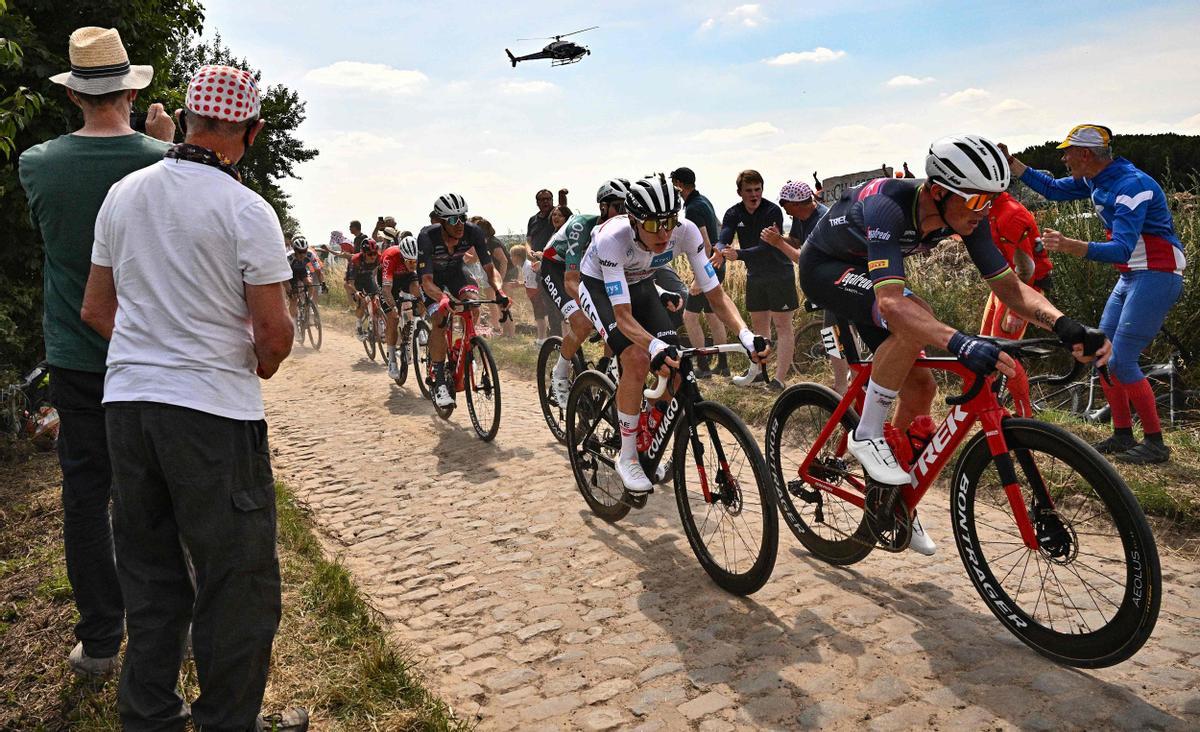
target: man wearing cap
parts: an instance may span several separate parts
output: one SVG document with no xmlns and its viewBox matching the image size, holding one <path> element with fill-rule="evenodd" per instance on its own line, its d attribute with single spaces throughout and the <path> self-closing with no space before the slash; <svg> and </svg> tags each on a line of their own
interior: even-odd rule
<svg viewBox="0 0 1200 732">
<path fill-rule="evenodd" d="M 259 90 L 252 74 L 227 66 L 203 66 L 189 82 L 180 121 L 187 137 L 158 163 L 127 176 L 112 187 L 97 217 L 91 270 L 83 303 L 83 320 L 110 341 L 104 397 L 113 473 L 113 522 L 119 575 L 127 606 L 128 641 L 118 694 L 123 729 L 182 729 L 189 712 L 176 688 L 189 619 L 201 693 L 189 710 L 196 730 L 247 730 L 264 728 L 260 708 L 281 608 L 274 483 L 259 379 L 271 378 L 291 350 L 293 330 L 283 285 L 291 278 L 278 217 L 261 196 L 241 184 L 236 166 L 261 130 Z M 290 709 L 272 729 L 307 730 L 307 713 Z M 185 554 L 195 566 L 194 587 L 186 569 Z"/>
<path fill-rule="evenodd" d="M 82 128 L 26 150 L 19 158 L 19 177 L 28 199 L 32 220 L 44 243 L 44 341 L 50 369 L 51 399 L 61 419 L 57 447 L 63 475 L 64 539 L 67 573 L 80 617 L 74 631 L 78 641 L 68 658 L 74 672 L 84 675 L 101 675 L 114 670 L 124 630 L 124 606 L 116 571 L 109 511 L 111 480 L 102 398 L 107 342 L 82 322 L 79 314 L 88 272 L 96 215 L 111 185 L 127 174 L 161 160 L 176 129 L 160 104 L 150 105 L 146 129 L 160 140 L 135 132 L 129 125 L 131 107 L 139 91 L 152 81 L 152 67 L 131 65 L 117 30 L 87 27 L 72 32 L 68 46 L 72 70 L 50 78 L 66 88 L 67 97 L 81 109 L 84 121 Z"/>
<path fill-rule="evenodd" d="M 684 201 L 684 216 L 697 226 L 704 242 L 706 255 L 712 257 L 713 245 L 719 235 L 719 221 L 710 200 L 696 189 L 696 177 L 694 171 L 687 167 L 680 167 L 670 173 L 670 179 Z M 710 314 L 707 320 L 714 343 L 725 343 L 727 338 L 725 327 L 719 318 L 710 317 L 713 311 L 704 293 L 700 292 L 698 285 L 693 284 L 688 296 L 682 321 L 692 347 L 702 347 L 705 343 L 704 332 L 700 322 L 700 313 Z M 695 372 L 698 378 L 709 378 L 713 373 L 707 356 L 700 356 Z M 720 353 L 715 373 L 726 376 L 730 375 L 725 353 Z M 718 281 L 724 282 L 726 267 L 722 261 L 716 269 Z"/>
<path fill-rule="evenodd" d="M 1121 274 L 1105 306 L 1099 327 L 1113 343 L 1109 368 L 1115 379 L 1100 381 L 1111 409 L 1114 434 L 1094 447 L 1126 463 L 1142 464 L 1167 462 L 1171 452 L 1163 442 L 1154 393 L 1137 360 L 1159 331 L 1170 309 L 1181 294 L 1186 261 L 1182 244 L 1176 233 L 1164 193 L 1155 181 L 1123 157 L 1112 157 L 1110 128 L 1086 123 L 1073 128 L 1058 148 L 1071 176 L 1058 179 L 1020 163 L 1001 145 L 1014 174 L 1037 193 L 1056 201 L 1090 198 L 1108 232 L 1109 241 L 1087 242 L 1071 239 L 1050 228 L 1042 233 L 1045 249 L 1114 265 Z M 1144 440 L 1138 444 L 1133 437 L 1130 404 L 1142 423 Z"/>
</svg>

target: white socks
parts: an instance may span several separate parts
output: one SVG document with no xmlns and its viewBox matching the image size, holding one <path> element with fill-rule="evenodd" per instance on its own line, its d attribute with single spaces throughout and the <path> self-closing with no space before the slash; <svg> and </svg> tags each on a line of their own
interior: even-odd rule
<svg viewBox="0 0 1200 732">
<path fill-rule="evenodd" d="M 637 436 L 639 424 L 639 416 L 627 414 L 619 411 L 617 412 L 621 433 L 621 458 L 638 462 L 637 441 Z"/>
<path fill-rule="evenodd" d="M 892 405 L 897 398 L 898 392 L 879 386 L 873 379 L 869 379 L 864 400 L 864 405 L 859 424 L 855 430 L 855 437 L 859 440 L 877 439 L 883 437 L 883 426 Z"/>
<path fill-rule="evenodd" d="M 567 360 L 560 354 L 556 363 L 553 368 L 552 377 L 560 379 L 569 377 L 571 362 Z"/>
</svg>

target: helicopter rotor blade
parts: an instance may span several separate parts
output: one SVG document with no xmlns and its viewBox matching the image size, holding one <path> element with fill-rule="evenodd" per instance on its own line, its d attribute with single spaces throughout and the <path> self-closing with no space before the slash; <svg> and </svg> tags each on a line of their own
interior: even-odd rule
<svg viewBox="0 0 1200 732">
<path fill-rule="evenodd" d="M 594 26 L 576 31 L 570 33 L 562 34 L 562 36 L 557 37 L 563 37 L 576 34 L 585 32 L 599 28 L 599 26 Z"/>
<path fill-rule="evenodd" d="M 539 38 L 521 38 L 515 39 L 518 41 L 530 41 L 549 40 L 553 40 L 558 37 L 543 37 Z"/>
</svg>

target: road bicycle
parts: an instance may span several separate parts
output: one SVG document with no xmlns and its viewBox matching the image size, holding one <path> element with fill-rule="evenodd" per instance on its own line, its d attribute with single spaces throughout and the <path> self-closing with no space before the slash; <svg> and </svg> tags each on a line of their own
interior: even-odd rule
<svg viewBox="0 0 1200 732">
<path fill-rule="evenodd" d="M 411 352 L 413 347 L 412 342 L 413 335 L 416 324 L 421 321 L 420 316 L 416 315 L 415 308 L 420 299 L 402 291 L 396 298 L 399 318 L 396 357 L 400 360 L 397 366 L 399 374 L 394 380 L 397 385 L 402 386 L 406 383 Z M 391 356 L 385 353 L 385 359 Z"/>
<path fill-rule="evenodd" d="M 298 287 L 293 287 L 293 293 L 297 299 L 297 312 L 295 320 L 296 341 L 303 344 L 306 337 L 314 350 L 319 350 L 322 343 L 322 329 L 319 311 L 317 302 L 311 295 L 312 284 L 305 284 Z"/>
<path fill-rule="evenodd" d="M 495 300 L 461 300 L 451 297 L 450 317 L 444 330 L 447 346 L 446 376 L 451 395 L 457 400 L 457 393 L 464 393 L 473 428 L 480 440 L 489 441 L 494 439 L 500 426 L 501 406 L 501 391 L 497 366 L 488 344 L 475 330 L 476 312 L 481 305 L 499 303 Z M 432 401 L 433 364 L 429 354 L 429 342 L 432 336 L 432 327 L 424 320 L 418 320 L 415 326 L 413 342 L 413 362 L 419 373 L 422 393 Z M 456 402 L 447 407 L 434 406 L 437 414 L 447 420 L 456 406 Z"/>
<path fill-rule="evenodd" d="M 358 336 L 369 359 L 375 360 L 377 351 L 382 352 L 386 346 L 386 314 L 383 309 L 379 293 L 369 294 L 363 291 L 359 291 L 356 296 L 365 299 L 363 315 L 358 319 L 357 326 Z"/>
<path fill-rule="evenodd" d="M 897 553 L 907 547 L 916 506 L 965 440 L 950 482 L 950 505 L 954 539 L 970 580 L 988 607 L 1008 630 L 1037 652 L 1065 665 L 1092 668 L 1114 665 L 1132 656 L 1148 639 L 1156 623 L 1161 597 L 1161 574 L 1155 541 L 1140 505 L 1114 467 L 1078 437 L 1059 426 L 1009 414 L 998 399 L 999 380 L 975 375 L 954 358 L 920 357 L 913 367 L 950 372 L 971 385 L 964 394 L 946 399 L 952 409 L 924 447 L 913 457 L 908 486 L 886 486 L 871 481 L 846 448 L 846 437 L 856 426 L 872 364 L 861 360 L 849 340 L 844 350 L 837 335 L 848 328 L 844 322 L 825 331 L 830 352 L 845 353 L 855 378 L 843 398 L 823 385 L 809 383 L 793 386 L 780 395 L 768 419 L 765 453 L 783 520 L 805 547 L 820 559 L 841 566 L 861 561 L 877 547 Z M 1014 341 L 989 338 L 1016 359 L 1040 358 L 1063 346 L 1055 338 Z M 966 440 L 976 421 L 982 428 Z"/>
<path fill-rule="evenodd" d="M 678 512 L 695 557 L 717 585 L 734 594 L 749 595 L 764 586 L 774 568 L 778 542 L 778 521 L 765 466 L 756 440 L 739 417 L 724 405 L 702 399 L 693 370 L 693 357 L 746 351 L 739 343 L 709 347 L 680 349 L 680 365 L 670 378 L 659 378 L 656 388 L 645 390 L 639 425 L 639 457 L 647 476 L 657 476 L 659 486 L 672 479 Z M 644 508 L 648 496 L 628 494 L 614 467 L 622 444 L 616 409 L 616 383 L 607 374 L 587 369 L 574 380 L 568 401 L 566 420 L 567 449 L 576 483 L 591 511 L 606 522 L 617 522 L 633 508 Z M 674 444 L 669 463 L 663 464 L 673 437 Z M 679 390 L 662 399 L 671 383 Z"/>
<path fill-rule="evenodd" d="M 553 371 L 561 351 L 562 337 L 554 335 L 547 338 L 540 347 L 537 364 L 537 385 L 540 405 L 543 416 L 553 436 L 562 444 L 566 444 L 566 404 L 559 405 L 551 387 Z M 603 356 L 595 363 L 586 360 L 582 346 L 577 351 L 571 362 L 569 378 L 572 382 L 584 371 L 592 369 L 605 373 L 615 382 L 617 378 L 617 361 L 611 357 Z M 600 341 L 600 336 L 594 332 L 588 342 L 596 343 Z"/>
<path fill-rule="evenodd" d="M 0 414 L 0 428 L 7 434 L 13 437 L 26 437 L 34 435 L 38 426 L 39 419 L 50 406 L 49 395 L 50 374 L 47 362 L 42 361 L 29 372 L 19 381 L 4 387 L 2 402 L 3 410 Z"/>
</svg>

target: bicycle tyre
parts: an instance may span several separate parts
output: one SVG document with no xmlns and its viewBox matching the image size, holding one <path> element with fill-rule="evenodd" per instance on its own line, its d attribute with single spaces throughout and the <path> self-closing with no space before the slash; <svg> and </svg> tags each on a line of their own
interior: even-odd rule
<svg viewBox="0 0 1200 732">
<path fill-rule="evenodd" d="M 1057 411 L 1081 419 L 1087 415 L 1087 381 L 1076 381 L 1061 383 L 1062 376 L 1041 374 L 1029 378 L 1030 401 L 1035 413 L 1045 411 Z"/>
<path fill-rule="evenodd" d="M 374 334 L 374 338 L 378 355 L 386 362 L 387 358 L 387 342 L 386 338 L 387 326 L 387 316 L 381 309 L 377 310 L 373 326 Z"/>
<path fill-rule="evenodd" d="M 688 468 L 695 469 L 697 456 L 688 454 L 693 448 L 688 429 L 683 423 L 676 429 L 673 460 L 676 505 L 688 540 L 700 564 L 718 586 L 733 594 L 745 596 L 756 592 L 768 581 L 775 565 L 778 546 L 778 518 L 763 457 L 756 440 L 741 419 L 726 406 L 713 402 L 701 401 L 694 405 L 693 412 L 702 452 L 706 454 L 705 439 L 717 439 L 713 425 L 719 425 L 731 436 L 749 463 L 755 486 L 746 486 L 743 478 L 733 477 L 731 490 L 727 476 L 722 487 L 723 465 L 707 463 L 708 455 L 702 455 L 700 463 L 711 480 L 710 491 L 716 490 L 713 503 L 704 502 L 702 493 L 688 491 Z M 700 497 L 700 504 L 708 507 L 699 523 L 693 509 L 696 497 Z M 738 545 L 753 555 L 748 565 L 738 562 Z M 757 494 L 760 520 L 754 519 L 749 498 Z M 722 439 L 723 452 L 730 465 L 739 462 Z M 761 520 L 759 540 L 745 538 Z M 715 511 L 718 515 L 711 535 L 706 540 L 705 533 L 714 517 Z M 713 554 L 718 546 L 724 562 Z M 720 529 L 728 523 L 731 530 L 728 534 Z"/>
<path fill-rule="evenodd" d="M 1074 540 L 1075 553 L 1067 559 L 1049 560 L 1044 546 L 1035 552 L 1022 546 L 1004 490 L 998 487 L 994 511 L 980 507 L 980 485 L 983 478 L 1000 486 L 984 433 L 977 433 L 965 446 L 956 466 L 951 491 L 951 513 L 955 542 L 973 585 L 995 616 L 1028 647 L 1058 663 L 1085 668 L 1107 667 L 1127 659 L 1140 649 L 1154 629 L 1161 599 L 1161 573 L 1154 537 L 1137 500 L 1112 465 L 1079 438 L 1060 426 L 1028 419 L 1007 418 L 1002 426 L 1005 440 L 1018 459 L 1016 467 L 1025 502 L 1030 502 L 1027 469 L 1019 463 L 1022 451 L 1027 454 L 1041 479 L 1054 467 L 1048 460 L 1060 461 L 1069 469 L 1061 483 L 1048 486 L 1058 509 L 1051 512 Z M 1102 573 L 1079 558 L 1080 536 L 1100 536 L 1094 530 L 1080 534 L 1079 528 L 1099 517 L 1102 521 L 1087 528 L 1098 530 L 1108 521 L 1122 552 L 1115 569 L 1124 561 L 1125 586 L 1119 603 L 1113 603 L 1101 586 Z M 1049 626 L 1030 615 L 1020 597 L 1030 558 L 1038 562 L 1038 576 L 1054 578 L 1064 611 L 1067 633 L 1057 628 L 1050 610 L 1051 598 L 1045 594 L 1045 613 Z M 1000 580 L 991 566 L 1024 550 L 1025 562 L 1013 599 L 1010 581 L 1020 557 Z M 980 539 L 981 527 L 986 534 L 1005 531 L 994 523 L 1006 516 L 1011 530 L 1004 542 Z M 1071 585 L 1076 578 L 1083 587 L 1082 605 L 1065 598 L 1064 578 Z M 1103 542 L 1088 539 L 1087 561 L 1102 565 L 1103 556 L 1094 553 Z M 1074 498 L 1066 492 L 1078 489 L 1081 477 L 1095 497 Z M 1103 624 L 1092 630 L 1086 620 L 1093 604 Z M 1098 600 L 1106 600 L 1117 607 L 1110 618 L 1106 618 Z M 999 557 L 987 557 L 984 545 L 1001 544 Z M 1044 584 L 1034 600 L 1033 615 L 1037 615 L 1045 589 Z M 1088 628 L 1083 632 L 1073 632 L 1077 619 Z M 1076 522 L 1081 511 L 1090 513 L 1085 520 Z M 1064 517 L 1077 500 L 1072 517 Z M 1088 569 L 1088 581 L 1078 571 Z M 977 521 L 977 513 L 987 514 Z"/>
<path fill-rule="evenodd" d="M 598 371 L 588 370 L 578 376 L 573 384 L 568 401 L 566 421 L 567 450 L 576 485 L 588 506 L 596 516 L 613 524 L 627 515 L 631 507 L 626 500 L 624 487 L 616 473 L 613 462 L 620 453 L 620 429 L 615 410 L 615 400 L 606 414 L 600 413 L 601 406 L 615 395 L 616 385 L 606 376 Z M 595 428 L 586 446 L 582 445 L 584 436 L 592 427 L 593 422 L 605 419 L 608 424 Z M 600 486 L 600 474 L 605 471 L 605 489 Z"/>
<path fill-rule="evenodd" d="M 478 335 L 471 339 L 471 347 L 466 357 L 468 359 L 465 370 L 465 397 L 472 425 L 478 437 L 485 442 L 493 440 L 498 432 L 502 409 L 501 390 L 497 366 L 487 341 Z M 480 394 L 490 401 L 490 424 L 483 423 L 489 409 L 486 403 L 477 406 L 476 400 Z"/>
<path fill-rule="evenodd" d="M 849 565 L 861 561 L 873 551 L 875 540 L 870 530 L 866 511 L 825 491 L 815 491 L 817 502 L 811 504 L 802 496 L 805 486 L 785 478 L 785 462 L 789 473 L 795 473 L 807 453 L 840 402 L 841 397 L 830 388 L 815 383 L 802 383 L 788 388 L 777 399 L 768 418 L 765 441 L 765 456 L 777 505 L 785 523 L 802 545 L 818 558 L 835 565 Z M 839 513 L 846 519 L 841 527 L 834 527 L 824 520 L 826 501 L 837 501 L 830 513 Z M 857 426 L 859 417 L 851 407 L 843 414 L 841 428 L 848 432 Z M 834 432 L 820 458 L 833 465 L 832 461 L 849 457 L 834 455 L 828 445 L 838 438 Z M 803 427 L 804 431 L 796 445 L 784 446 L 785 435 Z M 799 423 L 804 414 L 804 410 L 811 410 L 812 417 L 805 426 Z M 823 523 L 831 527 L 823 532 L 815 528 Z M 865 476 L 860 469 L 856 476 L 865 482 Z M 813 508 L 809 505 L 820 507 L 820 514 Z M 785 453 L 795 455 L 791 459 Z"/>
<path fill-rule="evenodd" d="M 311 346 L 316 350 L 320 350 L 323 340 L 323 332 L 318 307 L 316 300 L 308 299 L 309 314 L 306 320 L 306 332 Z"/>
<path fill-rule="evenodd" d="M 544 418 L 552 434 L 558 442 L 565 445 L 567 441 L 565 425 L 566 421 L 566 405 L 559 405 L 552 400 L 551 382 L 553 369 L 561 350 L 562 338 L 558 336 L 549 336 L 539 350 L 537 365 L 537 384 L 540 407 Z M 582 355 L 578 350 L 572 361 L 572 380 L 586 369 Z"/>
<path fill-rule="evenodd" d="M 424 398 L 431 399 L 431 394 L 429 381 L 431 373 L 428 345 L 432 332 L 428 322 L 419 319 L 414 326 L 411 342 L 412 364 L 420 392 Z"/>
<path fill-rule="evenodd" d="M 373 319 L 371 316 L 369 304 L 368 306 L 364 324 L 365 326 L 364 330 L 365 336 L 362 341 L 363 348 L 367 356 L 370 360 L 374 361 L 376 353 L 376 348 Z"/>
<path fill-rule="evenodd" d="M 399 386 L 403 386 L 406 382 L 409 368 L 409 349 L 408 342 L 412 335 L 412 321 L 404 323 L 399 334 L 399 346 L 396 350 L 396 356 L 399 360 L 398 368 L 399 376 L 395 379 L 395 383 Z"/>
<path fill-rule="evenodd" d="M 828 356 L 825 351 L 821 333 L 823 326 L 823 321 L 819 319 L 810 319 L 795 330 L 795 346 L 789 375 L 804 378 L 811 378 L 817 369 L 828 361 Z"/>
</svg>

